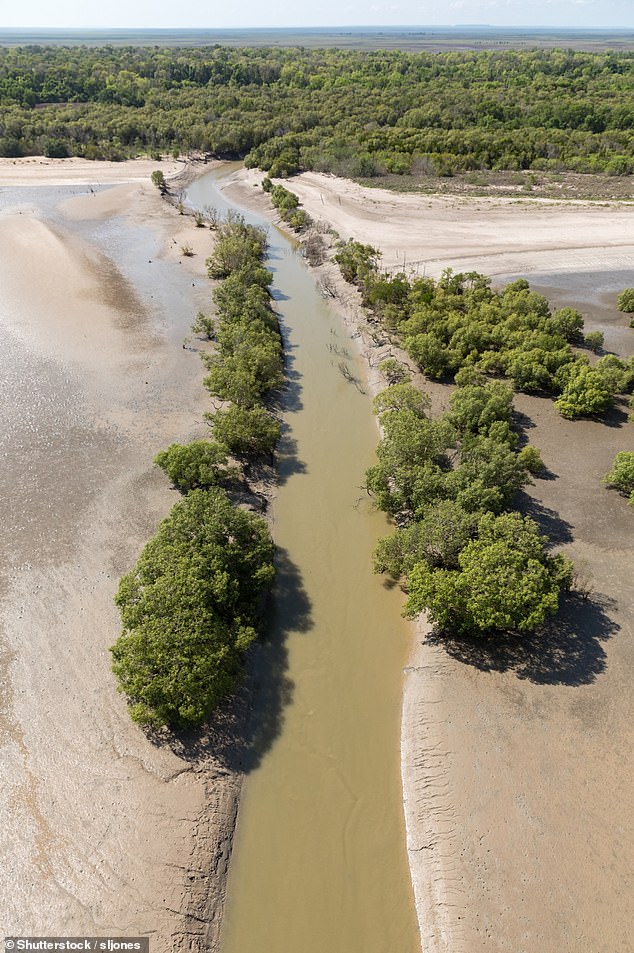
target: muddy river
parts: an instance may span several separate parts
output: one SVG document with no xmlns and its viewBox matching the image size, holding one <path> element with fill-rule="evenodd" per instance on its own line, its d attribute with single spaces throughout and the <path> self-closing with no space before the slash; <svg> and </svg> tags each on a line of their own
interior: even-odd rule
<svg viewBox="0 0 634 953">
<path fill-rule="evenodd" d="M 371 553 L 378 537 L 388 531 L 384 518 L 375 512 L 362 486 L 378 437 L 369 394 L 364 393 L 363 374 L 341 320 L 326 304 L 291 240 L 271 226 L 268 266 L 275 272 L 273 286 L 285 338 L 290 382 L 283 399 L 284 421 L 274 533 L 281 555 L 271 634 L 261 658 L 259 701 L 254 715 L 259 738 L 243 791 L 231 868 L 222 953 L 325 953 L 414 953 L 420 949 L 406 856 L 399 755 L 399 731 L 402 678 L 412 631 L 400 618 L 400 593 L 387 590 L 371 570 Z M 188 190 L 189 203 L 227 209 L 213 174 L 196 181 Z M 255 216 L 245 213 L 249 220 L 263 225 Z"/>
</svg>

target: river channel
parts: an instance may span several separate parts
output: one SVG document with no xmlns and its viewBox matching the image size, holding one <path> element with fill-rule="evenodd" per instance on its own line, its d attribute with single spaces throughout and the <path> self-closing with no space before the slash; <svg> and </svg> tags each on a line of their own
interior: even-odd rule
<svg viewBox="0 0 634 953">
<path fill-rule="evenodd" d="M 292 240 L 256 216 L 240 209 L 249 221 L 269 228 L 269 267 L 274 273 L 273 289 L 285 339 L 289 384 L 283 398 L 284 432 L 279 454 L 279 484 L 274 511 L 274 533 L 280 556 L 274 608 L 254 715 L 261 744 L 247 768 L 231 865 L 222 949 L 226 953 L 420 953 L 406 853 L 400 774 L 399 733 L 403 669 L 411 638 L 411 628 L 401 620 L 399 592 L 387 590 L 371 570 L 371 554 L 377 539 L 389 529 L 362 489 L 365 469 L 372 463 L 378 435 L 353 343 L 339 316 L 325 303 Z M 211 173 L 188 187 L 187 202 L 225 212 L 230 208 L 218 189 L 218 173 Z"/>
</svg>

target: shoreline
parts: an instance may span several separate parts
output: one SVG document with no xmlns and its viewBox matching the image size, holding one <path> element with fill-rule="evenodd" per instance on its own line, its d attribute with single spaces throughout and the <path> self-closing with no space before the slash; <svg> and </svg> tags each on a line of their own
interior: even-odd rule
<svg viewBox="0 0 634 953">
<path fill-rule="evenodd" d="M 634 590 L 624 566 L 634 558 L 626 501 L 601 493 L 600 531 L 590 517 L 602 475 L 628 434 L 593 421 L 564 422 L 548 400 L 519 395 L 515 405 L 536 430 L 529 435 L 558 481 L 539 481 L 526 493 L 528 513 L 547 518 L 546 528 L 591 580 L 591 596 L 584 606 L 569 600 L 558 616 L 552 655 L 534 638 L 512 663 L 488 658 L 486 649 L 470 663 L 425 640 L 429 628 L 419 619 L 404 675 L 401 738 L 401 766 L 408 856 L 424 953 L 486 953 L 539 948 L 546 953 L 584 953 L 589 947 L 605 953 L 624 947 L 632 904 L 621 885 L 634 861 L 634 838 L 614 838 L 632 801 L 627 764 L 619 764 L 619 751 L 629 748 L 629 704 L 621 696 L 634 671 L 627 633 L 634 634 Z M 617 203 L 562 203 L 534 200 L 415 197 L 368 189 L 335 177 L 304 173 L 282 183 L 296 194 L 313 220 L 381 250 L 387 270 L 410 269 L 437 277 L 446 266 L 480 271 L 503 283 L 524 275 L 558 307 L 570 304 L 582 310 L 587 328 L 605 331 L 607 346 L 631 354 L 634 337 L 627 318 L 608 305 L 622 286 L 634 284 L 634 243 L 624 238 L 634 218 L 634 207 Z M 364 317 L 356 291 L 342 280 L 335 265 L 311 269 L 334 289 L 333 306 L 339 309 L 368 367 L 368 386 L 376 393 L 378 361 L 396 351 Z M 265 194 L 252 188 L 263 174 L 242 169 L 227 190 L 231 196 L 279 222 Z M 447 403 L 447 388 L 424 381 L 435 410 Z M 619 794 L 607 798 L 591 780 L 606 771 Z M 578 805 L 578 819 L 570 820 L 568 798 Z M 589 867 L 587 838 L 590 827 L 593 833 Z"/>
<path fill-rule="evenodd" d="M 5 453 L 9 511 L 26 522 L 7 525 L 2 547 L 4 623 L 2 659 L 11 687 L 0 718 L 6 797 L 0 797 L 7 882 L 2 907 L 8 933 L 149 934 L 157 951 L 217 949 L 228 863 L 242 776 L 239 765 L 240 698 L 226 714 L 229 724 L 213 725 L 192 744 L 184 736 L 156 744 L 131 722 L 124 699 L 116 691 L 108 649 L 120 631 L 113 596 L 117 584 L 174 500 L 174 493 L 152 465 L 154 454 L 171 441 L 190 439 L 205 431 L 200 414 L 208 405 L 197 355 L 180 346 L 199 307 L 209 307 L 211 287 L 204 265 L 212 235 L 162 201 L 144 164 L 128 168 L 119 163 L 67 163 L 62 166 L 28 161 L 18 174 L 0 164 L 0 235 L 4 245 L 2 319 L 8 356 L 26 377 L 15 385 L 17 406 L 6 404 Z M 38 283 L 26 282 L 36 247 Z M 22 480 L 13 479 L 10 460 L 22 469 Z M 194 258 L 183 256 L 181 243 L 194 247 Z"/>
<path fill-rule="evenodd" d="M 627 759 L 634 720 L 627 690 L 634 667 L 627 636 L 634 633 L 634 591 L 626 571 L 633 554 L 626 502 L 597 488 L 611 453 L 628 434 L 590 421 L 570 424 L 559 420 L 547 401 L 518 395 L 518 408 L 534 422 L 530 440 L 543 450 L 544 462 L 561 478 L 530 489 L 531 499 L 575 530 L 563 538 L 566 551 L 589 568 L 595 599 L 567 617 L 557 650 L 572 657 L 570 672 L 556 653 L 539 668 L 532 659 L 493 669 L 466 662 L 426 643 L 423 628 L 414 633 L 411 657 L 404 673 L 401 760 L 408 853 L 424 953 L 530 950 L 610 953 L 627 943 L 626 923 L 633 906 L 622 885 L 633 860 L 627 811 L 632 802 Z M 406 261 L 424 261 L 428 272 L 456 261 L 488 272 L 487 262 L 497 261 L 499 279 L 558 271 L 573 275 L 584 266 L 627 274 L 634 285 L 634 243 L 620 243 L 633 210 L 576 206 L 577 217 L 554 206 L 546 218 L 536 201 L 494 200 L 494 217 L 483 223 L 484 204 L 470 200 L 440 201 L 408 196 L 401 217 L 389 192 L 382 205 L 375 192 L 338 179 L 315 185 L 308 172 L 287 182 L 315 220 L 331 212 L 345 238 L 347 222 L 359 241 L 386 246 L 383 262 L 399 268 L 407 235 Z M 213 951 L 221 927 L 222 887 L 214 899 L 208 895 L 209 877 L 225 880 L 242 776 L 239 771 L 211 761 L 175 766 L 170 752 L 162 784 L 189 788 L 187 816 L 194 851 L 182 869 L 182 884 L 166 881 L 159 888 L 182 894 L 169 899 L 171 917 L 188 916 L 181 899 L 188 895 L 189 927 Z M 149 181 L 154 162 L 147 173 L 96 195 L 71 198 L 64 214 L 79 222 L 129 215 L 134 201 L 137 222 L 163 235 L 165 260 L 178 263 L 178 241 L 201 241 L 210 234 L 166 207 Z M 380 342 L 361 312 L 356 291 L 344 283 L 334 265 L 311 269 L 317 278 L 335 282 L 338 308 L 368 369 L 369 387 L 378 387 L 377 363 L 395 348 Z M 116 699 L 104 718 L 117 740 L 117 757 L 141 765 L 141 775 L 161 774 L 121 722 L 124 704 Z M 625 316 L 615 317 L 597 299 L 613 291 L 591 282 L 582 308 L 591 326 L 608 327 L 626 344 Z M 225 192 L 276 222 L 267 194 L 253 188 L 255 173 L 241 169 Z M 152 513 L 160 513 L 170 495 L 145 472 L 135 473 L 134 498 L 140 504 L 149 489 Z M 182 168 L 174 183 L 181 187 L 211 168 L 198 163 Z M 147 516 L 135 512 L 130 529 L 142 546 L 149 533 Z M 513 250 L 483 254 L 487 229 Z M 170 422 L 176 434 L 191 434 L 192 422 L 183 411 Z M 37 170 L 29 173 L 31 185 L 43 185 L 51 171 L 25 160 Z M 203 258 L 202 243 L 194 259 L 180 260 L 190 277 Z M 136 545 L 132 540 L 112 557 L 122 566 Z M 173 932 L 165 949 L 184 949 L 185 936 Z M 120 174 L 122 163 L 87 163 L 86 176 L 100 165 L 115 166 L 106 175 Z M 77 611 L 85 611 L 88 587 L 80 581 Z M 41 825 L 37 851 L 48 851 L 46 828 Z M 72 343 L 78 360 L 84 353 L 75 327 Z M 38 578 L 24 576 L 36 588 L 46 583 L 46 569 Z M 610 835 L 619 822 L 625 832 L 618 845 Z M 439 407 L 447 396 L 436 386 L 431 395 Z M 55 354 L 55 340 L 43 340 L 40 350 Z M 139 312 L 135 333 L 148 340 Z M 29 795 L 36 806 L 43 792 L 31 786 Z M 569 803 L 577 804 L 579 819 L 570 818 Z M 457 256 L 442 256 L 453 241 Z M 74 184 L 98 183 L 95 174 Z M 52 809 L 48 803 L 38 809 L 42 818 Z M 164 333 L 154 328 L 154 346 Z M 28 607 L 29 586 L 20 597 Z M 565 240 L 573 228 L 576 241 Z M 601 802 L 600 817 L 591 812 Z"/>
<path fill-rule="evenodd" d="M 443 922 L 444 905 L 441 893 L 434 888 L 443 874 L 443 862 L 421 863 L 427 843 L 420 842 L 431 839 L 438 840 L 437 831 L 430 829 L 420 830 L 418 814 L 422 804 L 425 816 L 430 818 L 442 811 L 435 794 L 419 789 L 418 779 L 413 779 L 412 768 L 419 763 L 410 726 L 416 723 L 423 725 L 426 732 L 437 732 L 439 745 L 441 720 L 432 703 L 426 701 L 435 671 L 430 671 L 423 694 L 418 689 L 415 676 L 425 669 L 425 661 L 418 658 L 419 642 L 429 630 L 424 620 L 420 619 L 411 626 L 410 657 L 404 671 L 400 749 L 404 828 L 416 918 L 418 922 L 420 940 L 424 953 L 432 953 L 427 941 L 439 933 L 444 939 L 450 935 L 450 924 Z M 334 292 L 329 297 L 329 304 L 339 315 L 350 336 L 350 341 L 365 371 L 365 381 L 373 398 L 386 386 L 377 366 L 386 357 L 395 355 L 410 368 L 414 380 L 421 384 L 422 377 L 403 350 L 385 342 L 378 344 L 361 303 L 359 291 L 344 280 L 336 264 L 328 260 L 321 265 L 306 265 L 317 283 L 325 283 Z M 297 237 L 277 214 L 266 192 L 253 189 L 254 179 L 263 177 L 262 173 L 242 169 L 234 173 L 223 190 L 235 201 L 267 218 L 271 223 Z M 380 429 L 375 417 L 378 435 Z M 429 719 L 433 710 L 434 720 Z"/>
</svg>

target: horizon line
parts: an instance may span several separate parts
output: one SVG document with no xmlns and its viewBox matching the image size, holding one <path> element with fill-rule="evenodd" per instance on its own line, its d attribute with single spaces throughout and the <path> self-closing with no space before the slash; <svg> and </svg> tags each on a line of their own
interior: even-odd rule
<svg viewBox="0 0 634 953">
<path fill-rule="evenodd" d="M 283 30 L 311 31 L 324 30 L 330 31 L 351 30 L 441 30 L 458 30 L 462 29 L 481 30 L 493 29 L 498 30 L 539 31 L 568 30 L 579 32 L 634 32 L 634 26 L 607 26 L 603 24 L 594 26 L 565 24 L 550 25 L 540 24 L 498 24 L 490 23 L 418 24 L 367 24 L 341 24 L 266 26 L 171 26 L 167 27 L 143 26 L 116 26 L 112 25 L 68 26 L 33 25 L 27 26 L 0 26 L 0 33 L 17 32 L 46 31 L 56 32 L 65 31 L 79 32 L 86 31 L 116 31 L 173 32 L 203 31 L 207 32 L 250 31 L 273 32 Z"/>
</svg>

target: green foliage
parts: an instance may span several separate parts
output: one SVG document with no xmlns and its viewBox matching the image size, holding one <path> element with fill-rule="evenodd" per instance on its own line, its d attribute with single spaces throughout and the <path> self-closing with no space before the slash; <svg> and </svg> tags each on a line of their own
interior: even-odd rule
<svg viewBox="0 0 634 953">
<path fill-rule="evenodd" d="M 620 293 L 617 299 L 617 306 L 618 310 L 628 313 L 634 312 L 634 288 L 627 288 Z"/>
<path fill-rule="evenodd" d="M 388 573 L 395 579 L 408 575 L 416 564 L 423 561 L 433 567 L 456 568 L 459 553 L 475 535 L 478 521 L 477 515 L 466 511 L 459 504 L 449 500 L 441 500 L 426 511 L 425 516 L 419 521 L 398 529 L 390 536 L 381 539 L 374 553 L 374 572 Z"/>
<path fill-rule="evenodd" d="M 544 539 L 533 522 L 515 513 L 508 513 L 496 517 L 487 513 L 479 519 L 477 538 L 466 544 L 457 557 L 458 567 L 454 569 L 434 568 L 426 561 L 415 564 L 408 576 L 406 613 L 410 618 L 425 610 L 430 619 L 444 629 L 462 633 L 483 635 L 494 631 L 529 632 L 541 626 L 548 617 L 556 613 L 561 590 L 570 586 L 572 566 L 563 556 L 547 556 Z"/>
<path fill-rule="evenodd" d="M 409 382 L 392 384 L 378 394 L 373 401 L 373 407 L 375 414 L 379 415 L 381 422 L 385 427 L 388 412 L 405 410 L 420 418 L 425 418 L 431 405 L 431 400 L 429 396 L 415 387 Z"/>
<path fill-rule="evenodd" d="M 295 231 L 301 231 L 307 228 L 312 222 L 312 220 L 306 211 L 300 208 L 300 203 L 298 197 L 294 194 L 280 185 L 272 185 L 270 178 L 265 178 L 262 184 L 263 189 L 269 193 L 273 205 L 279 213 L 281 218 L 289 224 Z"/>
<path fill-rule="evenodd" d="M 409 381 L 411 376 L 409 371 L 404 365 L 394 358 L 387 358 L 379 363 L 378 368 L 380 372 L 388 382 L 390 384 L 394 384 L 403 383 Z"/>
<path fill-rule="evenodd" d="M 562 368 L 558 375 L 558 380 L 561 385 L 561 393 L 555 403 L 561 415 L 568 419 L 576 419 L 580 417 L 602 414 L 613 405 L 613 392 L 600 371 L 580 362 L 575 362 Z"/>
<path fill-rule="evenodd" d="M 413 511 L 441 495 L 445 471 L 450 466 L 446 451 L 455 440 L 454 431 L 445 420 L 433 421 L 421 416 L 418 411 L 405 407 L 401 409 L 392 409 L 382 414 L 380 420 L 385 434 L 377 450 L 378 463 L 368 470 L 366 476 L 366 486 L 374 496 L 378 507 L 391 514 L 395 514 L 401 511 Z M 400 388 L 409 385 L 393 385 Z"/>
<path fill-rule="evenodd" d="M 47 138 L 44 142 L 42 151 L 44 155 L 50 158 L 65 158 L 69 156 L 69 152 L 66 142 L 60 138 Z"/>
<path fill-rule="evenodd" d="M 231 327 L 232 337 L 229 344 L 229 335 L 222 326 L 217 334 L 220 341 L 222 333 L 222 352 L 211 356 L 203 355 L 209 371 L 204 380 L 204 385 L 212 395 L 245 407 L 251 407 L 260 400 L 263 395 L 282 386 L 284 382 L 282 340 L 263 326 L 246 323 L 235 323 Z"/>
<path fill-rule="evenodd" d="M 435 420 L 428 420 L 429 398 L 409 383 L 392 385 L 378 395 L 374 403 L 384 434 L 377 450 L 378 463 L 367 471 L 366 487 L 375 497 L 377 506 L 390 514 L 407 513 L 417 519 L 423 518 L 430 507 L 440 500 L 453 501 L 468 513 L 487 509 L 498 513 L 508 505 L 517 491 L 529 482 L 531 469 L 542 463 L 537 453 L 515 453 L 517 438 L 510 428 L 513 392 L 502 382 L 489 382 L 483 386 L 469 385 L 456 391 L 452 397 L 450 412 Z"/>
<path fill-rule="evenodd" d="M 425 610 L 431 621 L 455 632 L 484 634 L 494 630 L 531 631 L 557 610 L 560 591 L 570 584 L 571 566 L 563 557 L 549 557 L 535 524 L 516 513 L 505 513 L 518 489 L 530 482 L 530 474 L 544 469 L 539 452 L 530 445 L 516 453 L 517 436 L 511 431 L 512 391 L 503 381 L 484 381 L 477 375 L 463 375 L 467 382 L 452 394 L 449 412 L 435 420 L 428 419 L 429 400 L 408 383 L 390 386 L 374 400 L 384 434 L 377 451 L 378 463 L 367 471 L 366 484 L 381 509 L 399 517 L 399 526 L 392 535 L 380 541 L 374 555 L 374 571 L 389 573 L 395 580 L 404 576 L 408 599 L 405 612 L 411 617 Z"/>
<path fill-rule="evenodd" d="M 230 477 L 233 473 L 227 466 L 227 453 L 223 446 L 209 441 L 199 440 L 186 445 L 173 444 L 156 456 L 154 463 L 164 470 L 176 488 L 185 493 L 197 488 L 205 488 L 214 486 Z"/>
<path fill-rule="evenodd" d="M 603 482 L 629 496 L 629 503 L 634 506 L 634 452 L 622 451 L 615 456 L 611 470 L 603 477 Z"/>
<path fill-rule="evenodd" d="M 531 474 L 538 474 L 543 473 L 545 467 L 539 450 L 535 446 L 527 445 L 521 449 L 518 455 L 518 462 Z"/>
<path fill-rule="evenodd" d="M 207 417 L 214 438 L 237 456 L 256 456 L 273 453 L 280 436 L 280 425 L 274 417 L 260 406 L 248 408 L 234 405 L 218 411 Z"/>
<path fill-rule="evenodd" d="M 309 168 L 349 176 L 372 176 L 385 170 L 404 176 L 412 168 L 447 177 L 457 172 L 493 168 L 562 170 L 628 175 L 633 169 L 630 138 L 634 105 L 634 54 L 630 51 L 588 53 L 559 50 L 498 51 L 426 53 L 293 48 L 230 49 L 216 45 L 197 49 L 53 47 L 32 46 L 0 49 L 0 141 L 19 154 L 40 154 L 48 140 L 62 140 L 69 154 L 95 158 L 123 158 L 137 154 L 180 153 L 198 150 L 224 157 L 245 157 L 248 166 L 264 168 L 275 178 Z"/>
<path fill-rule="evenodd" d="M 192 332 L 196 334 L 202 334 L 209 340 L 213 339 L 215 335 L 215 327 L 214 318 L 207 316 L 202 312 L 198 312 L 194 321 L 191 326 Z"/>
<path fill-rule="evenodd" d="M 206 261 L 209 277 L 217 279 L 226 278 L 234 272 L 246 267 L 252 259 L 258 260 L 264 254 L 267 243 L 265 230 L 248 224 L 239 219 L 222 225 L 217 229 L 217 238 L 212 255 Z"/>
<path fill-rule="evenodd" d="M 163 194 L 167 189 L 167 184 L 165 179 L 164 174 L 161 170 L 154 170 L 151 174 L 151 180 L 153 185 L 155 185 Z"/>
<path fill-rule="evenodd" d="M 121 613 L 123 632 L 112 649 L 113 667 L 121 691 L 127 695 L 133 720 L 148 726 L 192 726 L 203 722 L 226 695 L 236 689 L 241 677 L 243 653 L 256 636 L 256 625 L 261 599 L 274 579 L 273 546 L 265 523 L 252 514 L 233 507 L 222 490 L 195 490 L 177 504 L 145 547 L 134 569 L 121 579 L 116 599 Z"/>
<path fill-rule="evenodd" d="M 608 354 L 599 360 L 595 365 L 595 369 L 599 374 L 611 392 L 615 394 L 620 393 L 628 393 L 634 390 L 634 356 L 626 360 L 622 360 L 613 354 Z"/>
<path fill-rule="evenodd" d="M 554 334 L 558 335 L 571 342 L 579 342 L 582 338 L 582 334 L 584 323 L 583 318 L 580 312 L 569 307 L 565 307 L 553 312 L 550 319 L 550 325 L 549 330 Z"/>
<path fill-rule="evenodd" d="M 531 481 L 528 468 L 519 455 L 505 441 L 501 442 L 490 436 L 467 437 L 462 444 L 459 465 L 446 475 L 443 488 L 445 496 L 454 500 L 469 512 L 488 510 L 498 513 L 510 505 L 516 492 Z"/>
<path fill-rule="evenodd" d="M 603 347 L 604 341 L 604 336 L 602 332 L 598 331 L 592 331 L 585 334 L 584 341 L 588 348 L 595 353 Z"/>
<path fill-rule="evenodd" d="M 501 421 L 510 425 L 513 405 L 513 391 L 508 385 L 500 381 L 490 381 L 481 385 L 473 384 L 460 387 L 451 395 L 449 421 L 462 434 L 487 434 L 494 423 Z"/>
<path fill-rule="evenodd" d="M 265 250 L 265 237 L 262 231 L 246 225 L 240 220 L 225 224 L 220 229 L 212 258 L 208 262 L 210 271 L 216 274 L 227 272 L 228 276 L 220 287 L 213 291 L 218 317 L 214 330 L 218 348 L 216 353 L 201 355 L 209 371 L 203 383 L 212 395 L 246 408 L 251 408 L 268 393 L 280 387 L 284 380 L 284 359 L 282 342 L 276 318 L 272 312 L 268 287 L 272 275 L 259 261 Z"/>
<path fill-rule="evenodd" d="M 334 259 L 338 264 L 345 280 L 353 284 L 361 285 L 376 269 L 377 263 L 381 253 L 371 246 L 362 244 L 350 238 L 347 242 L 339 242 Z"/>
<path fill-rule="evenodd" d="M 258 404 L 270 392 L 282 386 L 284 379 L 284 363 L 283 346 L 277 319 L 272 310 L 268 287 L 272 274 L 260 263 L 266 248 L 266 236 L 262 230 L 246 224 L 242 219 L 233 219 L 220 226 L 213 254 L 208 263 L 211 274 L 228 276 L 212 293 L 218 316 L 213 329 L 218 350 L 214 353 L 201 355 L 208 371 L 203 383 L 212 395 L 233 404 L 229 407 L 207 416 L 215 438 L 235 455 L 245 457 L 273 452 L 280 435 L 280 424 Z"/>
</svg>

